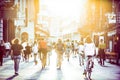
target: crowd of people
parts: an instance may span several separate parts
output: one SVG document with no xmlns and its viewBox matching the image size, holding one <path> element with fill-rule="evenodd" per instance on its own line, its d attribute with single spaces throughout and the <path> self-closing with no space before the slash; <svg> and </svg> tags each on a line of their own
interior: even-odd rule
<svg viewBox="0 0 120 80">
<path fill-rule="evenodd" d="M 88 56 L 97 56 L 99 55 L 99 62 L 101 66 L 106 65 L 104 64 L 105 58 L 105 53 L 106 45 L 103 40 L 102 38 L 98 46 L 99 50 L 98 52 L 99 54 L 96 54 L 96 48 L 95 44 L 92 40 L 92 38 L 88 37 L 84 40 L 86 41 L 79 41 L 75 40 L 75 41 L 68 39 L 64 41 L 61 39 L 59 39 L 55 42 L 51 42 L 47 40 L 43 39 L 45 38 L 40 38 L 40 39 L 33 42 L 32 44 L 26 41 L 27 42 L 22 42 L 21 44 L 19 39 L 14 39 L 11 44 L 10 44 L 7 40 L 5 44 L 3 40 L 0 43 L 0 66 L 4 65 L 3 64 L 3 58 L 5 57 L 9 57 L 9 55 L 14 62 L 14 66 L 15 74 L 18 75 L 19 69 L 19 64 L 21 59 L 23 60 L 21 61 L 29 62 L 29 58 L 32 57 L 33 57 L 35 65 L 39 64 L 38 63 L 38 59 L 37 59 L 39 56 L 39 61 L 40 59 L 42 65 L 42 69 L 43 69 L 48 65 L 50 64 L 50 57 L 52 54 L 52 50 L 55 50 L 57 57 L 57 61 L 56 65 L 57 69 L 61 69 L 63 58 L 64 54 L 65 55 L 68 62 L 70 61 L 71 54 L 73 58 L 76 58 L 77 54 L 79 58 L 79 64 L 80 66 L 84 65 L 86 71 L 87 59 L 88 61 Z"/>
</svg>

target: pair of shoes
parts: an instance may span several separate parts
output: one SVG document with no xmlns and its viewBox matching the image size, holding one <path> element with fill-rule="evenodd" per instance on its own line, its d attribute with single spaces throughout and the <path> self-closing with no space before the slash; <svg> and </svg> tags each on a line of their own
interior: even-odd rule
<svg viewBox="0 0 120 80">
<path fill-rule="evenodd" d="M 94 63 L 93 61 L 90 68 L 93 68 L 94 67 Z"/>
</svg>

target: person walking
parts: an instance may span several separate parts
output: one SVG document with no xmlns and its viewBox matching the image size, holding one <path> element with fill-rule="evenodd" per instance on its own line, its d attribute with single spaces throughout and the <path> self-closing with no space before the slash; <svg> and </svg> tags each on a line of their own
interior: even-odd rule
<svg viewBox="0 0 120 80">
<path fill-rule="evenodd" d="M 64 49 L 64 44 L 63 44 L 61 39 L 58 39 L 58 41 L 56 45 L 57 58 L 57 68 L 60 69 L 61 69 L 61 67 L 63 56 L 64 51 L 65 47 Z"/>
<path fill-rule="evenodd" d="M 116 64 L 119 65 L 120 65 L 120 40 L 118 39 L 120 39 L 119 37 L 116 41 L 116 50 L 115 48 L 116 56 Z"/>
<path fill-rule="evenodd" d="M 27 41 L 22 42 L 21 44 L 23 48 L 22 51 L 23 49 L 22 57 L 22 61 L 25 61 L 25 48 L 27 45 Z"/>
<path fill-rule="evenodd" d="M 37 65 L 37 60 L 38 50 L 38 46 L 37 41 L 34 41 L 34 43 L 32 47 L 32 53 L 33 51 L 35 65 Z"/>
<path fill-rule="evenodd" d="M 90 80 L 91 78 L 91 74 L 88 74 L 88 72 L 91 72 L 92 69 L 94 64 L 93 55 L 94 57 L 96 53 L 94 52 L 96 52 L 96 48 L 94 43 L 91 38 L 92 37 L 87 36 L 84 44 L 84 48 L 85 60 L 84 73 L 82 74 L 87 74 L 89 76 L 87 76 Z M 89 70 L 90 68 L 91 70 Z"/>
<path fill-rule="evenodd" d="M 78 50 L 79 60 L 80 67 L 82 65 L 84 65 L 84 58 L 85 54 L 84 56 L 84 50 L 83 52 L 84 48 L 84 45 L 82 41 L 80 41 L 78 46 Z"/>
<path fill-rule="evenodd" d="M 0 66 L 4 65 L 3 64 L 3 57 L 5 54 L 5 50 L 4 41 L 2 39 L 0 42 Z"/>
<path fill-rule="evenodd" d="M 43 37 L 39 43 L 40 54 L 40 58 L 42 63 L 42 69 L 44 69 L 46 65 L 47 57 L 47 43 L 44 39 Z"/>
<path fill-rule="evenodd" d="M 74 59 L 74 50 L 75 52 L 74 40 L 72 40 L 71 45 L 71 52 L 73 56 Z"/>
<path fill-rule="evenodd" d="M 20 42 L 19 39 L 15 39 L 13 44 L 11 46 L 11 54 L 12 58 L 14 61 L 14 65 L 15 75 L 18 75 L 19 67 L 19 65 L 21 57 L 22 50 L 23 48 L 21 44 L 18 43 Z"/>
<path fill-rule="evenodd" d="M 75 40 L 74 45 L 74 57 L 76 58 L 77 57 L 78 49 L 78 44 L 77 40 Z"/>
<path fill-rule="evenodd" d="M 25 52 L 24 50 L 25 57 L 25 61 L 28 62 L 29 62 L 29 57 L 31 53 L 31 47 L 28 42 L 27 45 L 25 47 Z"/>
<path fill-rule="evenodd" d="M 67 59 L 67 61 L 69 61 L 71 48 L 71 44 L 69 39 L 68 38 L 66 42 L 65 46 L 66 44 L 65 49 L 66 51 L 65 52 Z"/>
<path fill-rule="evenodd" d="M 103 40 L 104 39 L 101 39 L 99 44 L 98 47 L 99 51 L 98 52 L 100 53 L 98 53 L 100 61 L 99 61 L 101 66 L 104 66 L 105 57 L 105 53 L 106 45 Z"/>
<path fill-rule="evenodd" d="M 11 46 L 10 42 L 6 41 L 4 44 L 5 46 L 6 52 L 5 56 L 8 57 L 10 54 Z"/>
</svg>

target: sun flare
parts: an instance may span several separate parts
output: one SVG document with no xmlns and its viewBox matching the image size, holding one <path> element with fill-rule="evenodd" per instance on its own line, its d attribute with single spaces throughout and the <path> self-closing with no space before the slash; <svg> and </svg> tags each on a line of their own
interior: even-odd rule
<svg viewBox="0 0 120 80">
<path fill-rule="evenodd" d="M 51 16 L 55 16 L 66 17 L 71 17 L 71 18 L 75 17 L 75 18 L 79 16 L 84 14 L 85 10 L 84 7 L 83 7 L 86 1 L 87 0 L 54 0 L 50 1 L 52 0 L 48 1 L 46 0 L 46 2 L 43 2 L 47 5 L 48 9 L 49 13 L 50 11 Z"/>
</svg>

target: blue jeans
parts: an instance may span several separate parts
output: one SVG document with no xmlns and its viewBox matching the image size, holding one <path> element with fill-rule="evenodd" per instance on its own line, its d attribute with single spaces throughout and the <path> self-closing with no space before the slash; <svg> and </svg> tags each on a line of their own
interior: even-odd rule
<svg viewBox="0 0 120 80">
<path fill-rule="evenodd" d="M 17 55 L 19 56 L 13 56 L 14 63 L 14 67 L 15 73 L 18 73 L 20 60 L 21 59 L 21 55 Z"/>
</svg>

